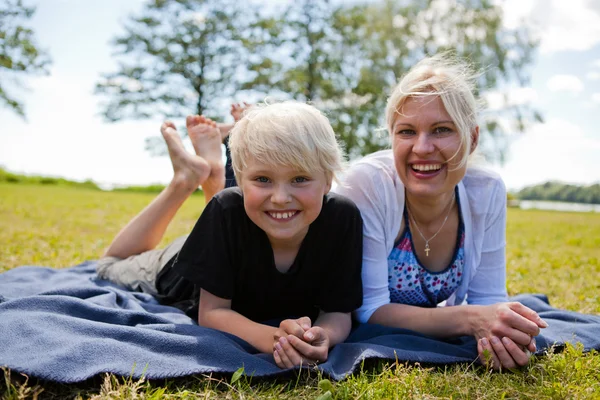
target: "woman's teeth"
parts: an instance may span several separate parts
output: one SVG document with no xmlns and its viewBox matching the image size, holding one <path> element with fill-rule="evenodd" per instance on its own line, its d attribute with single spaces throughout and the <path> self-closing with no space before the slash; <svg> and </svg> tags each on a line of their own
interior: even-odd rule
<svg viewBox="0 0 600 400">
<path fill-rule="evenodd" d="M 440 164 L 412 164 L 412 166 L 411 166 L 413 170 L 421 172 L 436 171 L 440 169 L 442 165 Z"/>
</svg>

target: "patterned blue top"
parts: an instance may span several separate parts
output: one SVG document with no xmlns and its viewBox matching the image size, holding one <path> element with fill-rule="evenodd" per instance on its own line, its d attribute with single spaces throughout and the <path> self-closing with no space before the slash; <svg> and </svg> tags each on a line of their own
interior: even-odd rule
<svg viewBox="0 0 600 400">
<path fill-rule="evenodd" d="M 388 257 L 388 278 L 391 302 L 426 307 L 436 307 L 438 303 L 448 299 L 454 293 L 461 283 L 465 261 L 464 248 L 464 227 L 459 203 L 459 222 L 457 242 L 451 263 L 443 270 L 439 272 L 432 272 L 422 265 L 414 251 L 411 232 L 409 226 L 406 205 L 404 211 L 405 230 L 397 242 Z M 458 203 L 458 194 L 456 198 Z"/>
</svg>

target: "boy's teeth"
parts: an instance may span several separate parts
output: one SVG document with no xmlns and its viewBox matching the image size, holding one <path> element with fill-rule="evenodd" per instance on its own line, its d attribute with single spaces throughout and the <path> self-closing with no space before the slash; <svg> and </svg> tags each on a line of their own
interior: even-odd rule
<svg viewBox="0 0 600 400">
<path fill-rule="evenodd" d="M 413 163 L 412 168 L 418 171 L 424 171 L 422 172 L 428 171 L 437 170 L 441 169 L 441 164 L 414 164 Z"/>
<path fill-rule="evenodd" d="M 289 218 L 295 214 L 295 212 L 274 212 L 270 213 L 273 218 L 280 219 L 285 219 Z"/>
</svg>

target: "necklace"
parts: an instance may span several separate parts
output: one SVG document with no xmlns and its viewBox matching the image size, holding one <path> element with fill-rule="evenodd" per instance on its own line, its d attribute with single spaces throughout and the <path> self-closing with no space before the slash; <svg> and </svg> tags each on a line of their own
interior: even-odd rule
<svg viewBox="0 0 600 400">
<path fill-rule="evenodd" d="M 454 202 L 455 198 L 455 194 L 454 192 L 451 200 L 449 205 L 449 209 L 440 228 L 435 232 L 435 234 L 428 239 L 425 238 L 418 225 L 408 205 L 408 202 L 406 202 L 407 209 L 409 216 L 413 222 L 418 232 L 422 238 L 425 242 L 425 248 L 424 250 L 428 258 L 430 250 L 429 242 L 433 240 L 437 236 L 444 226 L 448 218 Z"/>
</svg>

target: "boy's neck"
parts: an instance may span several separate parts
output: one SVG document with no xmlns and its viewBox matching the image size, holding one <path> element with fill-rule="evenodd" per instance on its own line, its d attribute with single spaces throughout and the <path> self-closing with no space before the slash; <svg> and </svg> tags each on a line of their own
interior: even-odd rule
<svg viewBox="0 0 600 400">
<path fill-rule="evenodd" d="M 302 243 L 305 237 L 303 237 L 295 240 L 290 240 L 270 241 L 272 248 L 275 266 L 277 270 L 285 274 L 293 264 L 297 256 Z"/>
</svg>

